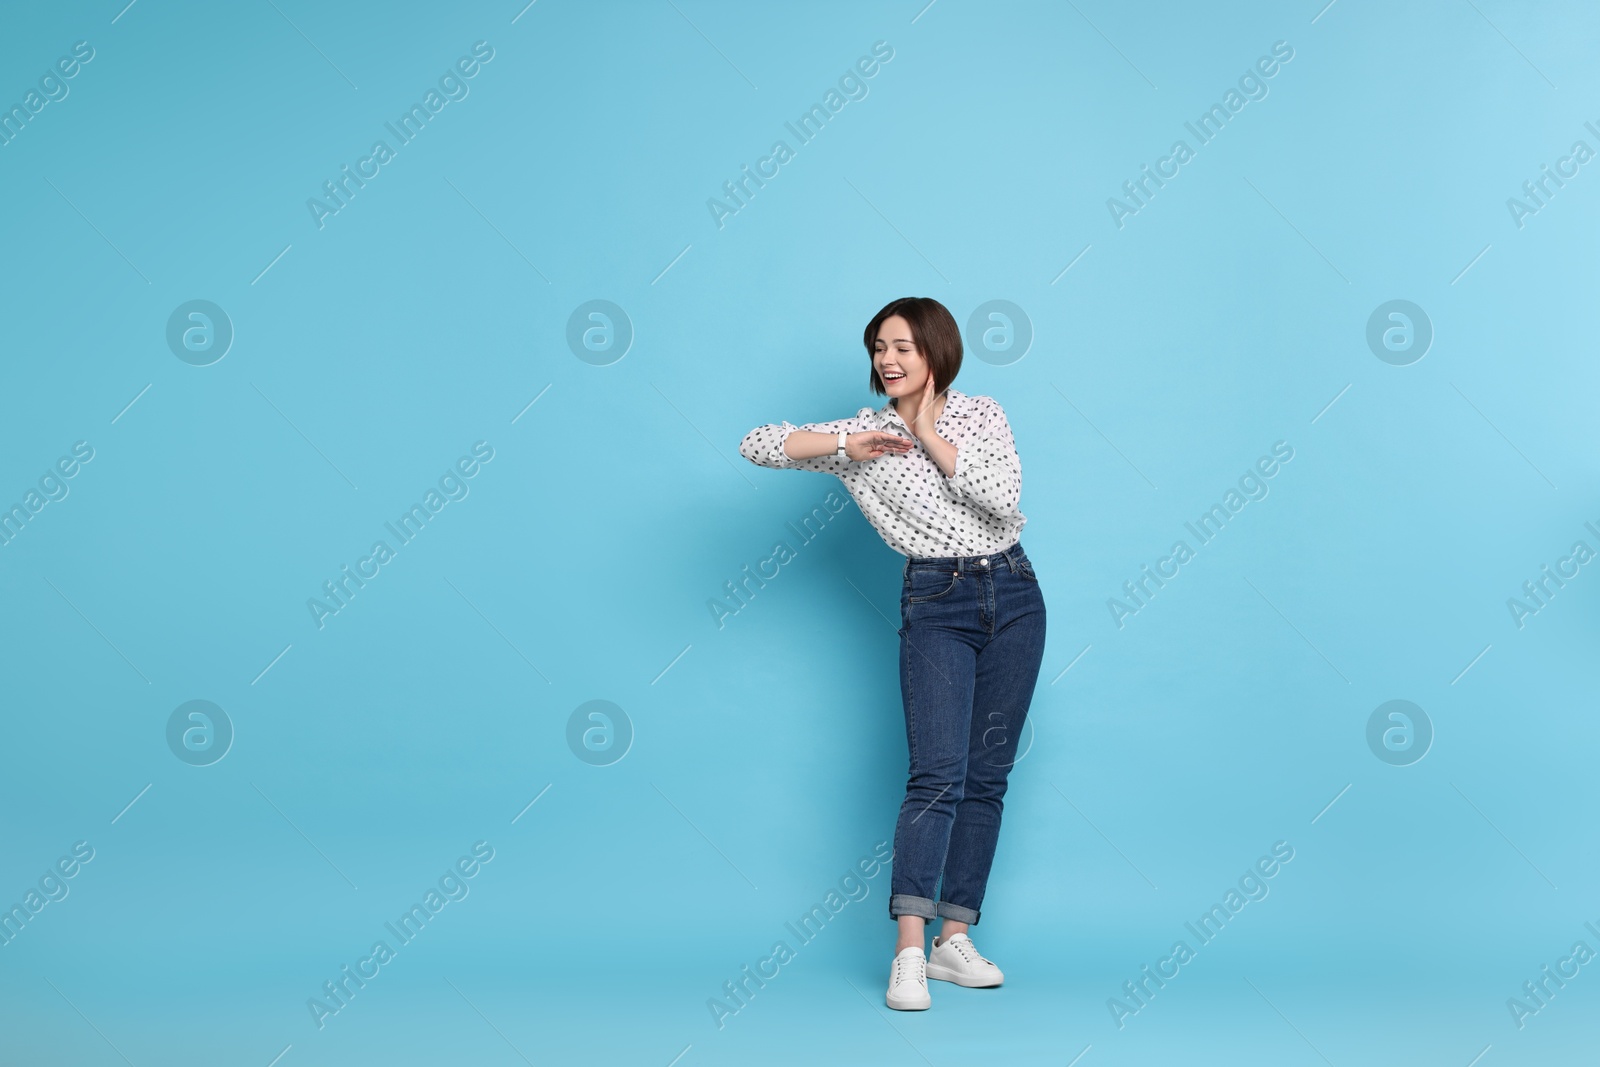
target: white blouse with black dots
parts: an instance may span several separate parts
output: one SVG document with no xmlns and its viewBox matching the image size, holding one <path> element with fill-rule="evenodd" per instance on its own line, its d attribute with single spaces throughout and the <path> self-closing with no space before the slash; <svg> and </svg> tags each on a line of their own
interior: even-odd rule
<svg viewBox="0 0 1600 1067">
<path fill-rule="evenodd" d="M 935 423 L 935 432 L 958 449 L 954 475 L 947 478 L 895 410 L 892 400 L 876 410 L 863 406 L 854 417 L 795 426 L 787 421 L 755 427 L 740 441 L 740 454 L 757 465 L 779 469 L 794 468 L 839 476 L 864 515 L 892 549 L 909 557 L 981 555 L 998 552 L 1018 542 L 1026 517 L 1020 512 L 1021 466 L 1009 424 L 1001 405 L 989 396 L 970 396 L 949 387 L 945 407 Z M 889 453 L 860 462 L 830 454 L 798 461 L 786 455 L 782 445 L 796 429 L 828 434 L 887 431 L 912 440 L 914 446 L 904 454 Z"/>
</svg>

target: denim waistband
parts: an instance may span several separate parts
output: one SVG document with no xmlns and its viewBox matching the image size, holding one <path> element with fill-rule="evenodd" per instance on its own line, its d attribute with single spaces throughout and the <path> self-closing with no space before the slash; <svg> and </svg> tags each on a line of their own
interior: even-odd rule
<svg viewBox="0 0 1600 1067">
<path fill-rule="evenodd" d="M 929 567 L 958 572 L 988 570 L 1001 565 L 1002 560 L 1015 571 L 1020 561 L 1028 558 L 1019 540 L 1006 548 L 995 552 L 966 556 L 934 557 L 907 557 L 906 568 Z"/>
</svg>

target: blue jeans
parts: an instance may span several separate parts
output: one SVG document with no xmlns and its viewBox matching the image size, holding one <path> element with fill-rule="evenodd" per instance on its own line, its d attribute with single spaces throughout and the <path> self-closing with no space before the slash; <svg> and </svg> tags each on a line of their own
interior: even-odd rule
<svg viewBox="0 0 1600 1067">
<path fill-rule="evenodd" d="M 1042 660 L 1046 627 L 1045 604 L 1032 565 L 1019 542 L 997 554 L 962 557 L 908 557 L 901 598 L 900 667 L 909 756 L 909 781 L 895 831 L 889 906 L 890 918 L 911 915 L 977 924 L 999 834 L 1003 800 Z"/>
</svg>

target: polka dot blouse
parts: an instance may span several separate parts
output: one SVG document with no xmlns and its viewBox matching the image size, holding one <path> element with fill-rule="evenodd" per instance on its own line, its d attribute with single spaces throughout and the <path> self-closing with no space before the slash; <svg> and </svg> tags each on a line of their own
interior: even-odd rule
<svg viewBox="0 0 1600 1067">
<path fill-rule="evenodd" d="M 970 396 L 949 387 L 944 409 L 935 423 L 936 433 L 958 449 L 954 475 L 947 478 L 895 410 L 892 400 L 877 410 L 863 406 L 854 417 L 795 426 L 787 421 L 755 427 L 740 441 L 739 454 L 757 465 L 778 469 L 800 469 L 839 476 L 864 515 L 892 549 L 909 557 L 980 555 L 998 552 L 1016 543 L 1027 518 L 1019 510 L 1021 467 L 1009 424 L 1000 404 L 989 396 Z M 913 447 L 904 454 L 891 453 L 859 462 L 831 454 L 802 460 L 791 459 L 782 449 L 788 435 L 797 430 L 831 434 L 884 430 L 912 440 Z"/>
</svg>

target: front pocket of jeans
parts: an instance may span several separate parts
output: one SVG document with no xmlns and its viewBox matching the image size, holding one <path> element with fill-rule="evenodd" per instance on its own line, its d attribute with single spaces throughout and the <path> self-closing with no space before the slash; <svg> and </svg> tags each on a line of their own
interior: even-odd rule
<svg viewBox="0 0 1600 1067">
<path fill-rule="evenodd" d="M 938 599 L 947 595 L 956 588 L 960 578 L 953 572 L 913 572 L 908 586 L 910 592 L 908 603 L 919 603 Z"/>
</svg>

